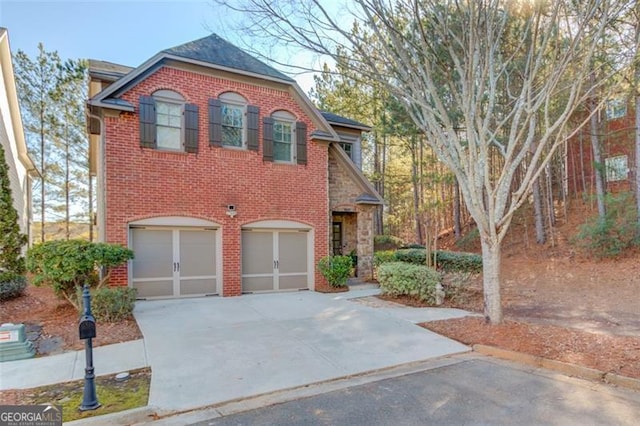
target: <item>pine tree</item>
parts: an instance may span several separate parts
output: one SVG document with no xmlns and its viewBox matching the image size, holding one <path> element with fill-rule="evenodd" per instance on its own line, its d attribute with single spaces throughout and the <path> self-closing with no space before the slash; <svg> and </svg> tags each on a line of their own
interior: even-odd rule
<svg viewBox="0 0 640 426">
<path fill-rule="evenodd" d="M 0 144 L 0 154 L 1 158 L 0 167 L 0 213 L 0 254 L 0 272 L 13 272 L 19 274 L 24 273 L 25 269 L 24 259 L 21 254 L 21 249 L 27 242 L 27 237 L 20 232 L 18 221 L 18 214 L 13 204 L 13 200 L 4 148 Z"/>
</svg>

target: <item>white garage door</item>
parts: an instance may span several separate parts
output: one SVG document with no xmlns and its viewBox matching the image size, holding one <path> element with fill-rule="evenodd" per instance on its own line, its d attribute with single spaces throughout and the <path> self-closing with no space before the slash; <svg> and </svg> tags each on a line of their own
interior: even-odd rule
<svg viewBox="0 0 640 426">
<path fill-rule="evenodd" d="M 308 232 L 303 231 L 275 230 L 251 230 L 242 230 L 242 292 L 251 292 L 309 289 L 308 261 Z"/>
<path fill-rule="evenodd" d="M 216 229 L 171 229 L 163 228 L 144 227 L 130 229 L 131 247 L 136 254 L 131 264 L 132 286 L 138 290 L 138 297 L 174 297 L 213 294 L 217 294 L 216 247 Z"/>
</svg>

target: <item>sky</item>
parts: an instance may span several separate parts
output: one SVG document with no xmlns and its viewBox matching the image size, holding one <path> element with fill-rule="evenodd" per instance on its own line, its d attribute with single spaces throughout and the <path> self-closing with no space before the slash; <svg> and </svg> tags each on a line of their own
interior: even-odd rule
<svg viewBox="0 0 640 426">
<path fill-rule="evenodd" d="M 48 0 L 0 0 L 0 26 L 8 29 L 10 46 L 13 53 L 22 50 L 32 58 L 36 56 L 38 43 L 42 42 L 46 51 L 57 51 L 62 59 L 97 59 L 135 67 L 141 64 L 162 50 L 204 37 L 214 32 L 232 43 L 242 47 L 240 37 L 232 31 L 232 24 L 240 17 L 209 0 L 72 0 L 62 1 Z M 294 77 L 306 94 L 313 85 L 313 76 L 309 73 Z"/>
</svg>

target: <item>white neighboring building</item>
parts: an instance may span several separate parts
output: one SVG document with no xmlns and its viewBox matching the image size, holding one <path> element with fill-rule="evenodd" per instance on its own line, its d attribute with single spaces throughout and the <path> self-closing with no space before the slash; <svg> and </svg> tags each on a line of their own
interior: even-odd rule
<svg viewBox="0 0 640 426">
<path fill-rule="evenodd" d="M 29 236 L 29 245 L 31 242 L 31 222 L 32 218 L 31 199 L 31 179 L 39 175 L 32 161 L 28 155 L 16 89 L 7 29 L 0 27 L 0 141 L 5 152 L 5 158 L 9 168 L 9 176 L 14 204 L 18 214 L 21 231 Z"/>
</svg>

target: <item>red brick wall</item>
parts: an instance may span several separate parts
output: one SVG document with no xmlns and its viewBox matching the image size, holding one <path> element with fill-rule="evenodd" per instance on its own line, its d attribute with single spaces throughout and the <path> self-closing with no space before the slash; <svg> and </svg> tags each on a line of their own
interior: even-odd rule
<svg viewBox="0 0 640 426">
<path fill-rule="evenodd" d="M 623 117 L 617 119 L 607 120 L 603 111 L 599 124 L 601 155 L 604 164 L 606 158 L 622 155 L 627 155 L 627 161 L 629 172 L 626 180 L 605 182 L 606 190 L 610 192 L 631 191 L 633 188 L 632 183 L 635 178 L 634 170 L 635 158 L 635 112 L 631 104 L 627 104 L 627 114 Z M 592 132 L 588 122 L 576 135 L 569 140 L 567 150 L 567 172 L 569 192 L 575 194 L 583 193 L 595 195 L 595 184 L 593 155 L 590 136 Z"/>
<path fill-rule="evenodd" d="M 137 114 L 123 113 L 117 118 L 106 118 L 105 168 L 106 172 L 106 214 L 105 233 L 107 242 L 128 245 L 128 223 L 145 218 L 161 216 L 186 216 L 206 219 L 222 224 L 223 246 L 224 295 L 238 295 L 241 291 L 240 227 L 244 224 L 260 220 L 294 220 L 311 225 L 315 232 L 315 265 L 319 258 L 329 253 L 328 228 L 328 153 L 325 145 L 308 141 L 308 165 L 273 164 L 262 160 L 262 125 L 260 125 L 260 148 L 258 152 L 208 146 L 208 100 L 228 91 L 234 91 L 245 97 L 250 105 L 260 106 L 260 124 L 264 116 L 281 109 L 291 112 L 301 121 L 307 122 L 308 136 L 314 129 L 313 124 L 288 92 L 236 82 L 171 68 L 162 68 L 121 96 L 138 107 L 139 95 L 150 95 L 158 89 L 169 89 L 180 93 L 187 102 L 199 105 L 199 150 L 197 154 L 177 153 L 141 148 L 139 141 L 139 118 Z M 127 285 L 127 269 L 123 267 L 113 272 L 112 284 Z M 228 203 L 237 207 L 237 216 L 233 219 L 225 214 Z M 326 282 L 316 270 L 315 277 L 316 288 L 326 286 Z"/>
</svg>

